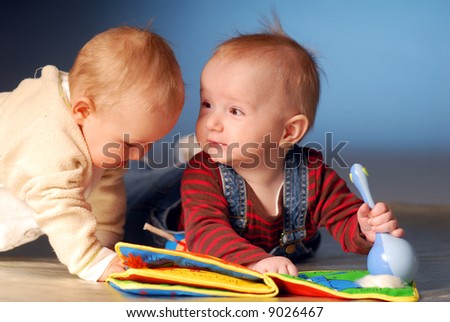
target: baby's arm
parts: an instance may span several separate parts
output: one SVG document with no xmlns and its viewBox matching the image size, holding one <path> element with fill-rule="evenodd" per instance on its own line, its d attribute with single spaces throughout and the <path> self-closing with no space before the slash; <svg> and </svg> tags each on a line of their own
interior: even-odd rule
<svg viewBox="0 0 450 322">
<path fill-rule="evenodd" d="M 358 221 L 361 231 L 365 236 L 367 240 L 371 242 L 375 242 L 375 236 L 377 232 L 381 232 L 388 233 L 396 237 L 402 237 L 404 233 L 403 229 L 398 227 L 398 222 L 389 206 L 387 204 L 380 202 L 375 205 L 371 210 L 367 204 L 363 204 L 358 210 L 357 215 Z"/>
<path fill-rule="evenodd" d="M 41 130 L 55 127 L 54 119 L 39 117 L 15 143 L 20 149 L 13 149 L 20 151 L 11 156 L 6 188 L 14 195 L 23 200 L 33 210 L 35 219 L 42 232 L 46 234 L 59 260 L 68 268 L 69 272 L 89 281 L 97 281 L 116 254 L 113 250 L 101 246 L 113 246 L 113 240 L 119 240 L 122 231 L 123 221 L 118 220 L 123 214 L 116 205 L 113 212 L 104 212 L 98 208 L 93 209 L 84 195 L 88 172 L 90 162 L 88 149 L 77 125 L 73 124 L 73 119 L 63 119 L 58 122 L 59 129 L 48 131 Z M 113 233 L 106 238 L 101 238 L 109 243 L 104 243 L 96 234 L 100 230 Z M 97 221 L 98 210 L 102 212 L 104 220 Z M 23 164 L 27 164 L 27 171 L 23 171 Z M 37 148 L 41 157 L 36 159 Z M 114 234 L 113 238 L 108 237 Z M 115 228 L 120 226 L 120 230 Z"/>
<path fill-rule="evenodd" d="M 288 274 L 294 276 L 298 276 L 298 270 L 296 266 L 287 258 L 282 256 L 273 256 L 261 260 L 255 263 L 251 263 L 245 266 L 249 268 L 259 272 L 263 274 L 269 272 L 277 273 L 282 274 Z"/>
<path fill-rule="evenodd" d="M 118 273 L 124 271 L 125 271 L 125 267 L 123 263 L 118 256 L 119 255 L 115 255 L 112 259 L 109 264 L 104 271 L 97 281 L 99 282 L 103 282 L 105 281 L 107 277 L 113 273 Z"/>
<path fill-rule="evenodd" d="M 125 215 L 125 191 L 122 177 L 123 179 L 124 169 L 110 169 L 105 171 L 100 181 L 88 199 L 97 222 L 96 229 L 96 236 L 103 247 L 102 252 L 107 252 L 110 254 L 98 264 L 94 265 L 96 273 L 84 279 L 95 280 L 102 283 L 110 274 L 124 271 L 125 269 L 119 257 L 113 252 L 114 246 L 122 237 Z"/>
<path fill-rule="evenodd" d="M 103 176 L 87 199 L 92 208 L 92 212 L 96 219 L 96 237 L 104 247 L 114 249 L 115 244 L 123 238 L 123 229 L 125 222 L 126 200 L 126 194 L 123 180 L 124 170 L 120 168 L 118 169 L 111 169 L 105 170 Z"/>
<path fill-rule="evenodd" d="M 102 282 L 112 273 L 117 272 L 121 272 L 125 270 L 125 269 L 118 256 L 114 251 L 110 249 L 105 247 L 101 247 L 94 258 L 89 261 L 89 262 L 81 271 L 77 272 L 78 277 L 84 280 L 95 282 L 95 281 Z"/>
</svg>

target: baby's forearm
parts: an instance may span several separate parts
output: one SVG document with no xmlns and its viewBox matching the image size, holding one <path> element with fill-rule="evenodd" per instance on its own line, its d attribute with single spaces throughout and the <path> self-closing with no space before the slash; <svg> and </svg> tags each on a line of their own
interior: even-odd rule
<svg viewBox="0 0 450 322">
<path fill-rule="evenodd" d="M 79 272 L 77 274 L 81 279 L 89 281 L 99 281 L 113 262 L 119 259 L 116 253 L 112 250 L 105 247 L 102 247 L 100 250 L 92 260 Z"/>
</svg>

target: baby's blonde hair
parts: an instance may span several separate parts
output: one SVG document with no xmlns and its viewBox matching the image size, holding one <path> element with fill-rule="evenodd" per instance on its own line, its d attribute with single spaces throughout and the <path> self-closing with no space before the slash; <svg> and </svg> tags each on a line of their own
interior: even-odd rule
<svg viewBox="0 0 450 322">
<path fill-rule="evenodd" d="M 79 52 L 69 73 L 69 81 L 71 93 L 76 93 L 90 98 L 95 102 L 97 98 L 107 105 L 113 105 L 122 99 L 132 99 L 135 93 L 150 95 L 165 108 L 167 113 L 175 113 L 180 111 L 184 102 L 184 86 L 179 65 L 169 44 L 160 36 L 146 29 L 141 29 L 133 27 L 124 26 L 122 27 L 112 28 L 93 37 Z M 151 109 L 150 105 L 145 107 Z M 134 105 L 131 100 L 130 105 Z"/>
<path fill-rule="evenodd" d="M 309 119 L 309 126 L 312 126 L 314 122 L 320 95 L 320 83 L 319 70 L 314 56 L 305 48 L 285 33 L 278 19 L 276 17 L 273 24 L 266 24 L 262 32 L 251 34 L 240 34 L 220 44 L 216 49 L 212 56 L 234 60 L 241 59 L 251 59 L 258 67 L 271 70 L 276 73 L 277 77 L 274 81 L 280 80 L 288 104 L 286 112 L 290 113 L 292 112 L 304 114 Z"/>
</svg>

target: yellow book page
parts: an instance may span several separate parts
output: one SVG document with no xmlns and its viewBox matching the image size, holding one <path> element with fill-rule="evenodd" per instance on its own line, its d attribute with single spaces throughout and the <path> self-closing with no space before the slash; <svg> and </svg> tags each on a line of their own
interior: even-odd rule
<svg viewBox="0 0 450 322">
<path fill-rule="evenodd" d="M 158 284 L 184 285 L 212 289 L 230 290 L 236 292 L 258 294 L 268 294 L 278 292 L 278 288 L 272 279 L 265 276 L 258 282 L 238 278 L 214 272 L 203 270 L 187 268 L 173 268 L 139 269 L 135 269 L 131 268 L 124 272 L 111 275 L 112 278 L 124 280 L 127 279 L 143 283 Z"/>
</svg>

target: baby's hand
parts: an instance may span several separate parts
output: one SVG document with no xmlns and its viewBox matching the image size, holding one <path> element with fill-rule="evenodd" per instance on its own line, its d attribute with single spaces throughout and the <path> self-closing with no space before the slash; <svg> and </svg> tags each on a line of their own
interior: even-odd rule
<svg viewBox="0 0 450 322">
<path fill-rule="evenodd" d="M 100 282 L 104 282 L 109 275 L 113 273 L 116 273 L 125 271 L 125 268 L 122 262 L 118 256 L 115 256 L 108 266 L 107 267 L 101 276 L 97 281 Z"/>
<path fill-rule="evenodd" d="M 366 237 L 367 240 L 371 242 L 375 242 L 375 236 L 377 232 L 382 232 L 389 233 L 396 237 L 402 237 L 404 233 L 403 229 L 398 227 L 398 223 L 391 210 L 385 203 L 377 203 L 372 210 L 365 202 L 359 209 L 357 213 L 357 216 L 360 228 L 362 232 Z"/>
<path fill-rule="evenodd" d="M 263 273 L 270 272 L 282 274 L 288 274 L 294 276 L 298 276 L 298 270 L 296 266 L 287 258 L 282 256 L 275 256 L 273 257 L 269 257 L 259 261 L 255 263 L 249 264 L 247 267 L 263 274 Z"/>
</svg>

